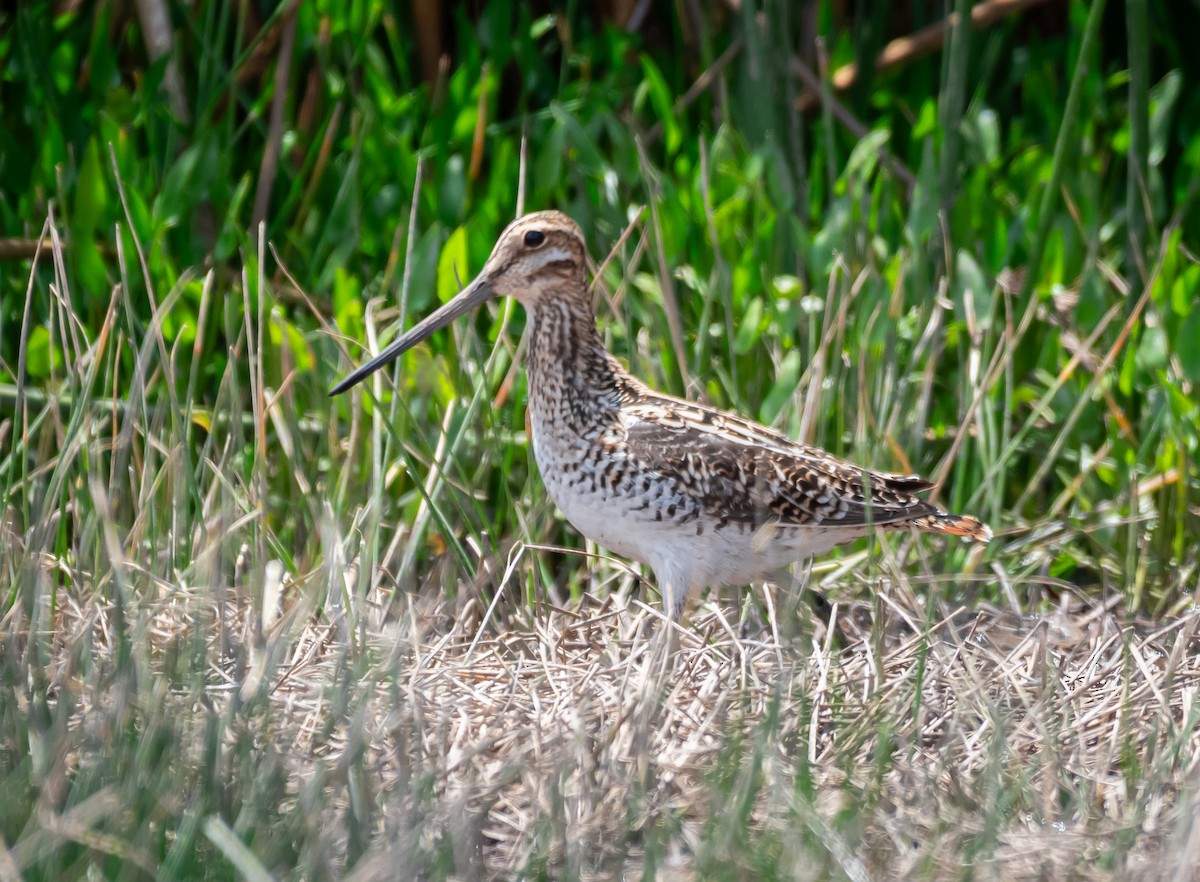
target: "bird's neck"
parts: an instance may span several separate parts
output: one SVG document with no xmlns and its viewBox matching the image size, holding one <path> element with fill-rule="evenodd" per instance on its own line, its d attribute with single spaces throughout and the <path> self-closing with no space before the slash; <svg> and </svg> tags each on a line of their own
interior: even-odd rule
<svg viewBox="0 0 1200 882">
<path fill-rule="evenodd" d="M 530 325 L 528 376 L 531 409 L 534 417 L 572 426 L 581 432 L 601 422 L 619 406 L 624 371 L 605 349 L 597 331 L 589 292 L 583 283 L 541 298 L 529 305 Z"/>
</svg>

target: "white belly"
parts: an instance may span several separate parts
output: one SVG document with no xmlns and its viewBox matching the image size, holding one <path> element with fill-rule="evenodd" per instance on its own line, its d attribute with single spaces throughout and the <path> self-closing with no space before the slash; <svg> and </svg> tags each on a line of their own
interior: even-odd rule
<svg viewBox="0 0 1200 882">
<path fill-rule="evenodd" d="M 640 481 L 609 481 L 576 462 L 567 462 L 560 446 L 548 451 L 534 441 L 535 456 L 548 494 L 572 526 L 584 536 L 617 555 L 650 565 L 661 580 L 664 570 L 675 572 L 694 586 L 743 585 L 772 578 L 789 565 L 865 534 L 863 528 L 818 528 L 784 527 L 769 524 L 756 529 L 733 522 L 720 525 L 716 517 L 695 510 L 696 503 L 668 482 L 655 481 L 647 492 Z"/>
<path fill-rule="evenodd" d="M 553 454 L 548 463 L 534 447 L 544 484 L 550 497 L 572 526 L 582 535 L 618 555 L 643 563 L 651 564 L 654 550 L 661 542 L 669 524 L 654 519 L 662 509 L 655 505 L 644 507 L 645 498 L 621 492 L 621 487 L 609 487 L 604 481 L 589 474 L 566 470 Z"/>
</svg>

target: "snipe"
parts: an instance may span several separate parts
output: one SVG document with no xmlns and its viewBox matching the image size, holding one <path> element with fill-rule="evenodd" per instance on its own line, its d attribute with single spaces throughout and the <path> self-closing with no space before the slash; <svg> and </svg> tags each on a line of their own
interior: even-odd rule
<svg viewBox="0 0 1200 882">
<path fill-rule="evenodd" d="M 548 492 L 570 523 L 601 547 L 651 566 L 670 617 L 678 619 L 689 597 L 705 587 L 747 584 L 768 579 L 794 563 L 879 529 L 913 529 L 989 541 L 992 531 L 974 517 L 949 514 L 914 494 L 934 485 L 918 477 L 881 473 L 858 467 L 741 417 L 653 391 L 630 374 L 601 344 L 585 275 L 586 249 L 579 227 L 560 212 L 546 211 L 523 216 L 504 231 L 481 272 L 463 291 L 336 385 L 330 394 L 340 394 L 482 302 L 501 296 L 515 297 L 527 310 L 530 329 L 528 365 L 529 409 L 534 454 Z"/>
</svg>

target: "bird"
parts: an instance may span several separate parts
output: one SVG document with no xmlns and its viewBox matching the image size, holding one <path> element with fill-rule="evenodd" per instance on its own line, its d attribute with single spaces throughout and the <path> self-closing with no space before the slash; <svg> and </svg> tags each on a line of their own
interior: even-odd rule
<svg viewBox="0 0 1200 882">
<path fill-rule="evenodd" d="M 588 257 L 583 232 L 569 216 L 553 210 L 527 214 L 507 225 L 478 275 L 461 291 L 335 385 L 329 395 L 341 394 L 458 318 L 494 298 L 514 297 L 527 311 L 528 420 L 534 456 L 547 493 L 574 529 L 600 546 L 651 568 L 668 618 L 680 621 L 689 602 L 707 588 L 751 585 L 772 580 L 789 567 L 880 529 L 946 534 L 986 543 L 993 537 L 990 528 L 974 517 L 949 513 L 916 495 L 936 485 L 915 475 L 885 473 L 857 466 L 736 414 L 655 391 L 631 374 L 602 344 L 586 276 Z"/>
</svg>

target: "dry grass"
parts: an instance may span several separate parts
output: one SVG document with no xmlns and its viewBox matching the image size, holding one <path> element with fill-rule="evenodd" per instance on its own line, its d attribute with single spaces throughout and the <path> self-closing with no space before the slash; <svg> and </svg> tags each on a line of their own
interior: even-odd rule
<svg viewBox="0 0 1200 882">
<path fill-rule="evenodd" d="M 165 584 L 124 612 L 146 624 L 147 643 L 132 650 L 149 687 L 135 698 L 82 688 L 72 725 L 102 740 L 116 701 L 129 700 L 143 719 L 160 715 L 177 721 L 179 743 L 201 745 L 214 717 L 248 727 L 263 756 L 278 752 L 288 812 L 308 812 L 330 874 L 361 880 L 429 876 L 428 854 L 451 876 L 466 878 L 787 878 L 1200 879 L 1200 705 L 1196 607 L 1158 627 L 1122 620 L 1121 605 L 1064 598 L 1053 614 L 1038 617 L 992 608 L 928 609 L 902 580 L 878 580 L 876 603 L 835 606 L 836 640 L 822 626 L 804 626 L 785 592 L 771 592 L 771 603 L 746 603 L 731 621 L 728 603 L 706 604 L 675 637 L 676 650 L 664 652 L 664 623 L 657 610 L 623 594 L 535 612 L 500 598 L 488 616 L 477 598 L 454 603 L 432 589 L 348 616 L 322 579 L 282 580 L 273 566 L 260 602 L 235 584 L 219 605 L 210 593 Z M 55 680 L 62 684 L 115 649 L 114 608 L 90 593 L 61 604 L 55 622 Z M 210 663 L 202 690 L 170 686 L 172 657 L 198 638 Z M 254 789 L 254 767 L 224 766 L 229 788 Z"/>
</svg>

